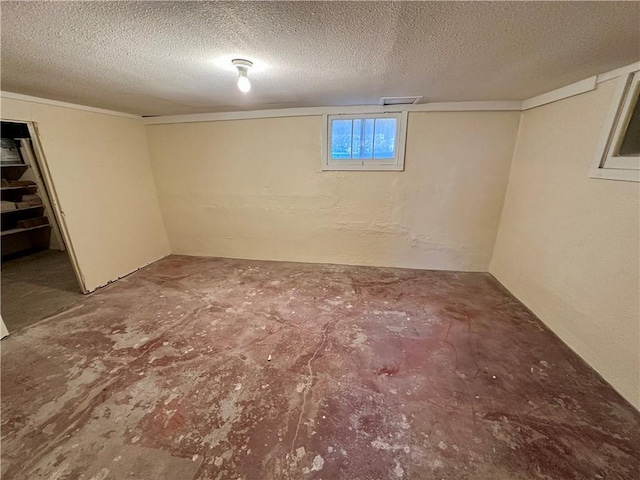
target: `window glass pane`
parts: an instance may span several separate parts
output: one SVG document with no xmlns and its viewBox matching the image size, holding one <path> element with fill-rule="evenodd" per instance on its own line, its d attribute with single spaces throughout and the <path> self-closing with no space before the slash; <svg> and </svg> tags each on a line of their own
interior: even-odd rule
<svg viewBox="0 0 640 480">
<path fill-rule="evenodd" d="M 372 158 L 373 156 L 374 133 L 375 123 L 375 119 L 366 119 L 364 128 L 365 134 L 365 139 L 363 153 L 363 158 Z"/>
<path fill-rule="evenodd" d="M 364 136 L 363 133 L 363 121 L 360 119 L 353 119 L 353 134 L 351 151 L 352 153 L 352 158 L 357 159 L 362 158 L 362 145 L 361 143 Z"/>
<path fill-rule="evenodd" d="M 636 156 L 640 155 L 640 99 L 636 98 L 636 103 L 632 111 L 629 123 L 619 150 L 619 156 Z"/>
<path fill-rule="evenodd" d="M 331 159 L 351 159 L 352 132 L 352 120 L 332 120 L 331 124 Z"/>
<path fill-rule="evenodd" d="M 388 159 L 396 157 L 395 156 L 396 124 L 397 120 L 394 118 L 379 118 L 375 120 L 375 133 L 373 154 L 373 158 L 378 159 Z"/>
<path fill-rule="evenodd" d="M 397 118 L 357 118 L 355 119 L 339 119 L 331 120 L 331 158 L 335 160 L 346 159 L 391 159 L 395 158 Z"/>
<path fill-rule="evenodd" d="M 353 119 L 353 137 L 352 158 L 356 159 L 368 159 L 372 158 L 373 154 L 374 119 Z"/>
</svg>

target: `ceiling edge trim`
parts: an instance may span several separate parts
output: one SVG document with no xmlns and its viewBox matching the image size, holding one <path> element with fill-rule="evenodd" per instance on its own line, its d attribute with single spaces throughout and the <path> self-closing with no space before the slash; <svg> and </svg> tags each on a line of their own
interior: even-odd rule
<svg viewBox="0 0 640 480">
<path fill-rule="evenodd" d="M 636 71 L 640 71 L 640 62 L 634 62 L 634 63 L 606 72 L 560 88 L 522 101 L 522 110 L 525 111 L 540 106 L 577 95 L 583 93 L 594 90 L 598 84 Z"/>
<path fill-rule="evenodd" d="M 570 97 L 591 91 L 596 88 L 597 76 L 593 76 L 586 79 L 534 97 L 527 99 L 522 102 L 522 110 L 524 111 Z"/>
<path fill-rule="evenodd" d="M 143 123 L 147 125 L 186 123 L 273 118 L 312 116 L 320 116 L 326 114 L 360 114 L 394 112 L 400 112 L 405 111 L 412 112 L 493 111 L 521 111 L 521 101 L 499 101 L 483 102 L 444 102 L 410 105 L 391 105 L 383 106 L 375 105 L 351 106 L 309 107 L 244 111 L 192 114 L 149 117 L 143 117 Z"/>
<path fill-rule="evenodd" d="M 608 80 L 637 71 L 640 71 L 640 61 L 604 73 L 597 76 L 597 83 L 601 83 Z"/>
<path fill-rule="evenodd" d="M 58 101 L 45 98 L 37 97 L 10 92 L 0 91 L 0 98 L 4 98 L 28 102 L 73 109 L 108 115 L 140 120 L 143 118 L 138 115 L 115 111 L 93 107 L 82 105 Z"/>
</svg>

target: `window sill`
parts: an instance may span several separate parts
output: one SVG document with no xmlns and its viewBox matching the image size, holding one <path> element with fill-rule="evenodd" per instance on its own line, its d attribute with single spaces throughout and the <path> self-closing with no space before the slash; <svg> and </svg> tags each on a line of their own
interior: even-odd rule
<svg viewBox="0 0 640 480">
<path fill-rule="evenodd" d="M 594 168 L 590 173 L 591 178 L 611 180 L 625 181 L 636 182 L 640 182 L 640 170 L 617 169 L 609 168 Z"/>
<path fill-rule="evenodd" d="M 322 164 L 322 171 L 360 171 L 364 172 L 379 171 L 401 171 L 405 170 L 403 165 L 391 164 L 373 164 L 369 165 L 355 164 L 348 164 L 342 165 L 328 164 L 330 165 Z"/>
</svg>

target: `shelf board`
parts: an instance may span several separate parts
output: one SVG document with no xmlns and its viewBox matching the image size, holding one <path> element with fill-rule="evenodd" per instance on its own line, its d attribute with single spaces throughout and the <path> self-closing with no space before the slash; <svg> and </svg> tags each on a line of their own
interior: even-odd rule
<svg viewBox="0 0 640 480">
<path fill-rule="evenodd" d="M 17 212 L 28 210 L 36 209 L 40 208 L 44 208 L 44 205 L 40 204 L 42 205 L 38 205 L 26 207 L 17 208 L 12 210 L 7 210 L 0 212 L 1 214 Z"/>
<path fill-rule="evenodd" d="M 0 164 L 0 171 L 2 178 L 6 178 L 8 180 L 17 180 L 21 178 L 28 170 L 30 166 L 26 164 Z"/>
<path fill-rule="evenodd" d="M 15 234 L 33 230 L 40 229 L 45 227 L 49 227 L 52 225 L 48 224 L 43 224 L 45 225 L 33 226 L 35 227 L 21 228 L 17 228 L 4 231 L 1 232 L 0 235 L 3 236 Z"/>
<path fill-rule="evenodd" d="M 37 188 L 37 185 L 31 185 L 27 186 L 6 186 L 0 187 L 1 191 L 15 190 L 22 189 Z"/>
</svg>

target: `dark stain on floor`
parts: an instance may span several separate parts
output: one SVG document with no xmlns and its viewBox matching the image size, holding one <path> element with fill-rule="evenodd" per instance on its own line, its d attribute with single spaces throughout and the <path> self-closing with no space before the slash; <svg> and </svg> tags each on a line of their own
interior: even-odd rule
<svg viewBox="0 0 640 480">
<path fill-rule="evenodd" d="M 60 315 L 24 329 L 2 341 L 2 479 L 14 479 L 217 479 L 456 479 L 623 479 L 636 480 L 640 473 L 640 414 L 488 274 L 252 261 L 172 256 L 98 291 Z"/>
</svg>

